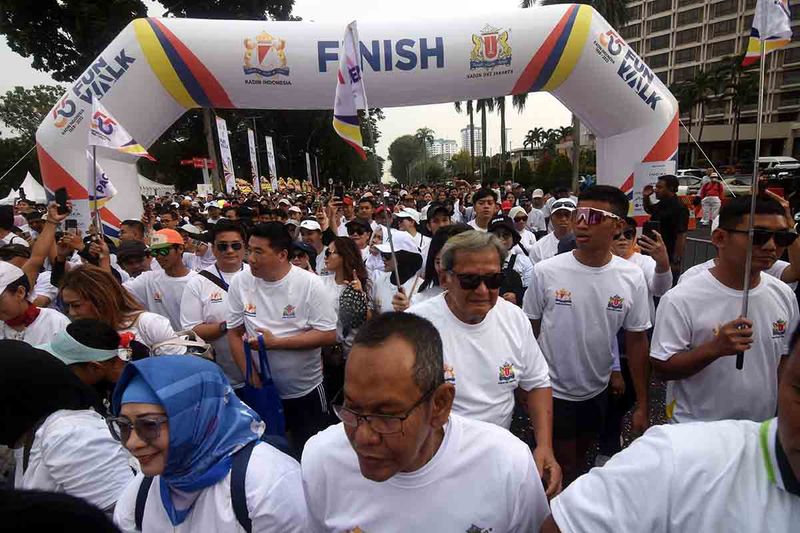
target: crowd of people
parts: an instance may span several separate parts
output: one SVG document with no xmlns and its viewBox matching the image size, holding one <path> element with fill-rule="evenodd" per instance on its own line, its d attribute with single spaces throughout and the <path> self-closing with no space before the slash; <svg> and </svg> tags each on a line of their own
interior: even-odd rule
<svg viewBox="0 0 800 533">
<path fill-rule="evenodd" d="M 143 218 L 122 221 L 118 237 L 78 231 L 63 206 L 20 202 L 0 209 L 0 444 L 14 451 L 8 489 L 0 493 L 0 521 L 24 531 L 49 522 L 88 531 L 450 532 L 659 531 L 796 531 L 800 520 L 800 360 L 796 287 L 800 274 L 800 246 L 790 205 L 771 191 L 757 197 L 752 221 L 749 197 L 720 202 L 716 180 L 701 191 L 718 256 L 700 265 L 685 265 L 688 209 L 678 200 L 678 178 L 668 175 L 643 191 L 647 217 L 630 218 L 627 194 L 614 187 L 594 184 L 575 196 L 569 189 L 532 190 L 511 182 L 443 185 L 338 187 L 320 191 L 286 188 L 261 195 L 189 193 L 143 199 Z M 666 380 L 666 424 L 651 427 L 652 380 Z M 748 314 L 740 316 L 750 224 L 754 226 Z"/>
</svg>

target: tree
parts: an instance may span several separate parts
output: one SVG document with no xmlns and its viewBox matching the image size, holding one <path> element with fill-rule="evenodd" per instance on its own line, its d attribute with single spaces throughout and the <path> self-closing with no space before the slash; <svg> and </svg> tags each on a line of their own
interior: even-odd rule
<svg viewBox="0 0 800 533">
<path fill-rule="evenodd" d="M 757 102 L 759 93 L 758 77 L 752 73 L 745 73 L 739 72 L 737 76 L 729 83 L 728 90 L 731 98 L 732 106 L 733 122 L 729 160 L 729 165 L 735 165 L 738 157 L 739 131 L 741 120 L 741 113 L 744 108 Z"/>
<path fill-rule="evenodd" d="M 549 170 L 549 185 L 552 188 L 567 184 L 571 180 L 572 172 L 572 165 L 570 159 L 564 155 L 558 154 L 553 160 Z"/>
<path fill-rule="evenodd" d="M 501 165 L 500 167 L 503 171 L 505 167 L 502 164 L 506 159 L 507 142 L 506 133 L 506 125 L 505 108 L 506 96 L 495 98 L 495 106 L 497 107 L 500 117 L 501 141 Z M 499 178 L 502 179 L 504 172 L 501 172 Z"/>
<path fill-rule="evenodd" d="M 268 18 L 275 20 L 290 20 L 294 0 L 226 0 L 222 2 L 218 0 L 159 0 L 165 9 L 165 15 L 178 17 L 197 18 L 220 19 L 228 18 L 235 19 L 246 19 L 261 20 Z"/>
<path fill-rule="evenodd" d="M 30 144 L 22 141 L 19 137 L 12 138 L 0 138 L 0 175 L 4 174 L 14 163 L 25 157 L 0 183 L 0 198 L 6 198 L 12 189 L 16 189 L 23 182 L 27 172 L 30 170 L 34 174 L 38 174 L 38 163 L 35 151 L 30 152 L 26 157 L 25 155 L 31 148 Z"/>
<path fill-rule="evenodd" d="M 481 155 L 484 160 L 486 159 L 487 145 L 487 120 L 486 113 L 494 110 L 494 100 L 491 98 L 484 98 L 477 101 L 476 109 L 481 112 L 481 129 L 482 151 Z M 485 178 L 486 166 L 481 164 L 481 179 Z"/>
<path fill-rule="evenodd" d="M 434 131 L 428 127 L 418 128 L 414 137 L 420 145 L 425 164 L 423 169 L 427 169 L 428 148 L 434 141 Z M 427 176 L 423 176 L 425 179 Z M 426 181 L 424 178 L 422 181 Z"/>
<path fill-rule="evenodd" d="M 467 176 L 470 170 L 471 164 L 471 157 L 469 151 L 462 149 L 451 158 L 452 166 L 455 175 L 462 177 Z"/>
<path fill-rule="evenodd" d="M 420 146 L 414 135 L 403 135 L 392 142 L 389 147 L 389 159 L 392 163 L 390 171 L 393 177 L 399 182 L 403 184 L 411 183 L 410 168 L 420 156 Z"/>
<path fill-rule="evenodd" d="M 693 116 L 694 106 L 697 101 L 697 87 L 689 80 L 683 82 L 675 83 L 670 86 L 670 90 L 673 94 L 678 102 L 679 108 L 688 110 L 688 121 L 684 124 L 690 134 L 693 123 Z M 687 157 L 691 154 L 692 150 L 690 146 L 688 150 Z M 691 145 L 691 138 L 688 143 Z"/>
<path fill-rule="evenodd" d="M 469 117 L 469 135 L 470 173 L 471 177 L 474 173 L 475 148 L 474 145 L 474 108 L 472 100 L 468 100 L 465 105 L 467 113 Z M 455 109 L 458 113 L 462 113 L 462 102 L 454 102 Z"/>
<path fill-rule="evenodd" d="M 32 57 L 32 67 L 37 70 L 49 72 L 56 81 L 70 82 L 79 77 L 87 67 L 89 62 L 100 54 L 113 39 L 132 19 L 146 16 L 147 8 L 142 0 L 75 0 L 69 1 L 47 0 L 2 0 L 0 15 L 0 34 L 6 35 L 10 49 L 24 57 Z"/>
<path fill-rule="evenodd" d="M 520 183 L 527 187 L 533 183 L 534 175 L 529 162 L 525 157 L 521 157 L 517 165 L 517 168 L 515 172 L 515 181 Z"/>
<path fill-rule="evenodd" d="M 700 104 L 700 112 L 699 117 L 700 127 L 697 139 L 697 146 L 701 145 L 705 119 L 706 105 L 714 99 L 720 88 L 720 77 L 715 73 L 711 71 L 702 70 L 695 73 L 694 78 L 688 82 L 693 86 L 696 97 L 696 103 Z M 692 165 L 697 164 L 698 157 L 696 153 L 692 160 Z"/>
<path fill-rule="evenodd" d="M 47 85 L 37 85 L 29 89 L 17 86 L 5 93 L 0 99 L 0 120 L 24 141 L 30 143 L 34 142 L 36 130 L 41 122 L 63 93 L 64 89 L 60 87 Z"/>
<path fill-rule="evenodd" d="M 542 127 L 537 127 L 528 131 L 525 138 L 523 142 L 523 147 L 528 147 L 532 149 L 540 146 L 545 136 L 545 132 Z"/>
</svg>

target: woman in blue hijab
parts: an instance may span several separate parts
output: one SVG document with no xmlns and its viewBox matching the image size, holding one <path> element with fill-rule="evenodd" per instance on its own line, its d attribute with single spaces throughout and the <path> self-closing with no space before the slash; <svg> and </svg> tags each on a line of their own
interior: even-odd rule
<svg viewBox="0 0 800 533">
<path fill-rule="evenodd" d="M 182 355 L 147 358 L 127 365 L 115 389 L 112 400 L 113 417 L 108 420 L 111 432 L 140 463 L 142 474 L 136 477 L 125 490 L 116 507 L 114 520 L 123 531 L 159 532 L 164 531 L 307 531 L 307 517 L 299 464 L 291 458 L 259 440 L 265 426 L 255 412 L 239 401 L 218 365 L 198 357 Z M 241 451 L 238 462 L 244 473 L 243 501 L 237 502 L 231 480 L 237 455 Z M 241 462 L 248 452 L 252 453 L 247 462 Z M 246 505 L 246 516 L 242 516 L 242 505 Z"/>
</svg>

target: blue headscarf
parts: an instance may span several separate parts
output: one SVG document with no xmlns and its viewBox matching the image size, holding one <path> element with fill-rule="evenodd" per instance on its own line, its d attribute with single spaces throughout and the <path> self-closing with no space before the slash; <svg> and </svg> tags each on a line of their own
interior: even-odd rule
<svg viewBox="0 0 800 533">
<path fill-rule="evenodd" d="M 169 446 L 166 466 L 160 477 L 160 492 L 163 505 L 173 525 L 178 526 L 188 515 L 191 509 L 176 510 L 169 489 L 192 492 L 214 485 L 227 475 L 232 465 L 232 455 L 246 444 L 259 439 L 264 430 L 264 424 L 256 413 L 237 398 L 225 376 L 217 365 L 200 357 L 184 355 L 167 355 L 143 359 L 127 364 L 112 394 L 112 413 L 118 417 L 127 387 L 141 388 L 145 384 L 152 390 L 169 419 Z"/>
</svg>

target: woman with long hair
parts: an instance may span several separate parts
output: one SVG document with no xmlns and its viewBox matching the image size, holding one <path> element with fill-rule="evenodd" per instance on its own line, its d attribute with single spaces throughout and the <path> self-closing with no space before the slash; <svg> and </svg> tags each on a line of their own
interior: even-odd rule
<svg viewBox="0 0 800 533">
<path fill-rule="evenodd" d="M 441 268 L 440 263 L 441 251 L 448 239 L 456 235 L 473 229 L 464 224 L 457 224 L 439 228 L 434 235 L 429 248 L 423 281 L 413 302 L 417 304 L 426 300 L 434 297 L 442 293 L 443 289 L 440 284 L 440 276 Z"/>
<path fill-rule="evenodd" d="M 167 353 L 183 353 L 185 349 L 172 346 L 164 346 L 154 349 L 157 344 L 175 338 L 176 334 L 167 318 L 158 314 L 145 311 L 129 292 L 125 290 L 109 272 L 90 265 L 82 265 L 64 274 L 59 293 L 66 312 L 71 319 L 87 318 L 99 320 L 108 324 L 118 332 L 125 342 L 131 341 L 133 346 L 122 346 L 132 348 L 134 358 L 154 352 L 154 356 Z"/>
</svg>

